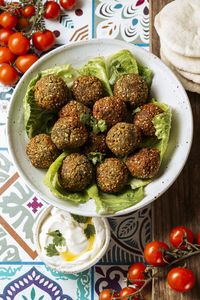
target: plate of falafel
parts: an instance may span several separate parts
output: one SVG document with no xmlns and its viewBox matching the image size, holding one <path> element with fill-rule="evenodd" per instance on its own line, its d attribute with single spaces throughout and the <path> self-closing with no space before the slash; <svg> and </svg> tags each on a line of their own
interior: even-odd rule
<svg viewBox="0 0 200 300">
<path fill-rule="evenodd" d="M 19 82 L 13 95 L 8 118 L 8 133 L 9 149 L 20 174 L 34 191 L 47 202 L 76 214 L 93 216 L 104 215 L 118 215 L 128 213 L 144 206 L 158 197 L 172 184 L 182 169 L 189 153 L 192 139 L 192 114 L 188 98 L 179 81 L 163 63 L 155 56 L 136 46 L 119 41 L 95 40 L 68 46 L 63 46 L 47 54 L 36 63 Z"/>
</svg>

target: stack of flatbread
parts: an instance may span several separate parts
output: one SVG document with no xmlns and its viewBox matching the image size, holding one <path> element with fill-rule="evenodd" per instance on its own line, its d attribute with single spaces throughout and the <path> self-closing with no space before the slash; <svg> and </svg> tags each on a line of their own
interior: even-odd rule
<svg viewBox="0 0 200 300">
<path fill-rule="evenodd" d="M 171 2 L 163 8 L 155 18 L 155 27 L 160 37 L 161 47 L 161 53 L 160 51 L 161 58 L 174 72 L 180 80 L 187 91 L 188 90 L 194 92 L 200 93 L 200 0 L 176 0 Z"/>
</svg>

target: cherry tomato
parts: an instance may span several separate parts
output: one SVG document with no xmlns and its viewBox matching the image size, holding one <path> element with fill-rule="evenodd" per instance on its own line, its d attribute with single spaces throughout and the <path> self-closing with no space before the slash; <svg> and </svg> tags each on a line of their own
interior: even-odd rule
<svg viewBox="0 0 200 300">
<path fill-rule="evenodd" d="M 128 296 L 136 292 L 137 290 L 137 289 L 130 287 L 126 287 L 122 289 L 119 294 L 120 297 L 126 297 L 122 299 L 124 300 L 128 300 L 130 298 L 124 296 Z M 136 296 L 135 296 L 131 299 L 135 300 L 139 300 L 140 299 Z"/>
<path fill-rule="evenodd" d="M 181 243 L 182 244 L 184 236 L 185 237 L 186 237 L 188 241 L 188 242 L 193 243 L 194 239 L 194 236 L 191 230 L 184 226 L 178 226 L 173 228 L 170 234 L 170 243 L 176 248 L 187 249 L 187 246 L 182 245 L 180 248 Z"/>
<path fill-rule="evenodd" d="M 34 33 L 32 37 L 33 44 L 37 50 L 46 51 L 52 48 L 55 43 L 56 39 L 54 33 L 49 30 L 47 30 L 43 32 L 38 32 Z"/>
<path fill-rule="evenodd" d="M 113 297 L 117 297 L 118 295 L 116 292 L 112 293 L 114 292 L 110 289 L 105 289 L 101 291 L 99 296 L 99 300 L 112 300 Z"/>
<path fill-rule="evenodd" d="M 4 0 L 0 0 L 0 6 L 5 6 L 5 1 Z"/>
<path fill-rule="evenodd" d="M 22 17 L 23 16 L 25 17 L 28 18 L 34 15 L 35 13 L 35 7 L 33 5 L 29 5 L 24 8 L 22 9 L 21 10 Z"/>
<path fill-rule="evenodd" d="M 13 15 L 8 12 L 3 12 L 0 16 L 0 25 L 5 28 L 10 29 L 16 26 L 18 20 L 16 16 Z"/>
<path fill-rule="evenodd" d="M 16 24 L 17 29 L 22 30 L 28 27 L 29 27 L 30 24 L 29 23 L 28 19 L 24 17 L 20 17 L 18 20 L 17 26 Z"/>
<path fill-rule="evenodd" d="M 75 5 L 76 4 L 76 0 L 60 0 L 60 4 L 64 9 L 68 10 L 72 9 Z"/>
<path fill-rule="evenodd" d="M 198 233 L 197 238 L 197 242 L 199 246 L 200 244 L 200 233 Z"/>
<path fill-rule="evenodd" d="M 15 68 L 6 63 L 4 63 L 0 65 L 0 82 L 5 85 L 12 85 L 16 83 L 19 77 L 19 75 Z"/>
<path fill-rule="evenodd" d="M 44 17 L 47 19 L 57 19 L 60 14 L 60 8 L 59 4 L 53 1 L 47 1 L 45 4 L 45 10 Z"/>
<path fill-rule="evenodd" d="M 161 251 L 168 250 L 169 250 L 169 248 L 167 244 L 163 242 L 157 241 L 151 241 L 145 246 L 144 253 L 144 257 L 148 264 L 152 265 L 153 266 L 163 266 L 166 264 L 163 258 L 163 252 Z"/>
<path fill-rule="evenodd" d="M 0 47 L 0 64 L 3 63 L 10 63 L 14 61 L 15 59 L 15 55 L 11 52 L 9 48 L 5 47 Z"/>
<path fill-rule="evenodd" d="M 30 43 L 28 39 L 21 33 L 20 32 L 16 32 L 9 38 L 8 45 L 9 49 L 15 54 L 18 55 L 22 55 L 26 53 L 27 53 L 30 48 Z"/>
<path fill-rule="evenodd" d="M 7 45 L 8 43 L 8 41 L 10 37 L 14 32 L 14 31 L 10 29 L 3 28 L 1 29 L 0 30 L 0 44 L 3 45 Z"/>
<path fill-rule="evenodd" d="M 176 291 L 181 292 L 186 292 L 190 290 L 194 287 L 195 281 L 195 277 L 193 271 L 190 270 L 185 268 L 180 267 L 176 267 L 176 268 L 171 269 L 167 276 L 167 281 L 170 287 Z"/>
<path fill-rule="evenodd" d="M 15 62 L 16 66 L 20 72 L 24 73 L 29 69 L 32 64 L 38 60 L 38 57 L 34 54 L 24 54 L 26 55 L 18 56 L 18 57 Z"/>
<path fill-rule="evenodd" d="M 146 268 L 145 264 L 138 262 L 140 263 L 136 263 L 130 266 L 128 270 L 128 274 L 127 276 L 129 281 L 134 284 L 140 287 L 144 284 L 144 282 L 143 280 L 145 279 L 144 272 Z"/>
</svg>

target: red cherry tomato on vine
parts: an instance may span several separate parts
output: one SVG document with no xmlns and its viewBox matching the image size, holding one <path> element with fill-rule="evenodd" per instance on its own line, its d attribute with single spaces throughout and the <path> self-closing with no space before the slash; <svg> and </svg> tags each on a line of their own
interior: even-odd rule
<svg viewBox="0 0 200 300">
<path fill-rule="evenodd" d="M 60 4 L 64 9 L 68 10 L 72 9 L 75 5 L 76 4 L 76 0 L 60 0 Z"/>
<path fill-rule="evenodd" d="M 14 61 L 15 59 L 15 55 L 11 52 L 9 48 L 5 47 L 0 47 L 0 64 L 3 63 L 10 63 Z"/>
<path fill-rule="evenodd" d="M 47 19 L 57 19 L 60 14 L 60 8 L 59 4 L 53 1 L 47 1 L 45 4 L 45 8 L 44 17 Z"/>
<path fill-rule="evenodd" d="M 18 19 L 17 17 L 13 15 L 8 12 L 3 12 L 0 16 L 0 25 L 5 28 L 10 29 L 16 26 Z"/>
<path fill-rule="evenodd" d="M 174 227 L 170 233 L 170 243 L 176 248 L 187 249 L 187 246 L 182 245 L 180 248 L 181 243 L 182 244 L 184 237 L 187 238 L 188 242 L 193 243 L 194 239 L 194 236 L 191 230 L 184 226 L 176 226 L 178 227 Z"/>
<path fill-rule="evenodd" d="M 43 32 L 39 32 L 39 31 L 33 34 L 32 38 L 33 44 L 35 47 L 37 49 L 41 51 L 46 51 L 52 48 L 55 43 L 56 39 L 54 33 L 49 30 L 47 30 Z"/>
<path fill-rule="evenodd" d="M 15 54 L 18 55 L 22 55 L 26 53 L 27 53 L 30 48 L 30 42 L 22 33 L 18 32 L 16 32 L 9 38 L 8 45 L 9 49 Z"/>
<path fill-rule="evenodd" d="M 15 62 L 16 66 L 20 72 L 24 73 L 29 69 L 32 64 L 38 60 L 38 57 L 34 54 L 24 54 L 26 55 L 18 56 L 18 57 Z"/>
<path fill-rule="evenodd" d="M 23 16 L 25 17 L 28 18 L 34 15 L 35 13 L 35 7 L 33 5 L 29 5 L 24 8 L 22 9 L 21 10 L 22 17 Z"/>
<path fill-rule="evenodd" d="M 28 19 L 24 17 L 20 17 L 18 20 L 17 26 L 16 24 L 17 29 L 22 30 L 26 28 L 30 25 Z"/>
<path fill-rule="evenodd" d="M 117 297 L 118 295 L 116 292 L 112 293 L 114 292 L 110 289 L 105 289 L 101 291 L 99 295 L 99 300 L 111 300 L 114 298 L 112 297 Z"/>
<path fill-rule="evenodd" d="M 140 263 L 136 263 L 130 266 L 128 270 L 128 274 L 127 276 L 129 281 L 134 284 L 140 287 L 144 284 L 144 278 L 145 280 L 144 272 L 146 268 L 145 264 L 138 262 Z"/>
<path fill-rule="evenodd" d="M 184 268 L 180 267 L 176 267 L 176 268 L 171 269 L 167 276 L 167 281 L 170 287 L 174 290 L 180 292 L 186 292 L 190 290 L 194 287 L 195 282 L 195 278 L 194 274 L 191 270 Z"/>
<path fill-rule="evenodd" d="M 163 258 L 163 251 L 165 250 L 169 250 L 169 248 L 167 244 L 163 242 L 157 241 L 151 241 L 153 242 L 149 242 L 145 247 L 144 252 L 144 257 L 148 264 L 152 265 L 153 266 L 163 266 L 166 264 Z"/>
<path fill-rule="evenodd" d="M 15 68 L 6 63 L 4 63 L 0 65 L 0 82 L 5 85 L 12 85 L 16 83 L 19 77 L 19 75 Z"/>
<path fill-rule="evenodd" d="M 130 297 L 125 297 L 126 296 L 128 296 L 136 292 L 138 290 L 132 287 L 126 287 L 122 289 L 119 294 L 120 297 L 124 297 L 123 300 L 128 300 L 129 298 Z M 135 300 L 139 300 L 140 299 L 136 296 L 135 296 L 131 299 Z"/>
<path fill-rule="evenodd" d="M 198 233 L 197 238 L 197 242 L 199 246 L 200 244 L 200 233 Z"/>
<path fill-rule="evenodd" d="M 8 41 L 10 37 L 14 32 L 14 31 L 10 29 L 3 28 L 1 29 L 0 30 L 0 44 L 3 45 L 7 45 L 8 43 Z"/>
</svg>

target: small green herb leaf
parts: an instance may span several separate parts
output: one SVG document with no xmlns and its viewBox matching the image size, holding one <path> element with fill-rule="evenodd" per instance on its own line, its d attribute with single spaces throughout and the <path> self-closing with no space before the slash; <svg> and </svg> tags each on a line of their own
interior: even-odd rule
<svg viewBox="0 0 200 300">
<path fill-rule="evenodd" d="M 58 256 L 59 254 L 59 253 L 56 248 L 55 245 L 56 244 L 50 244 L 46 247 L 45 248 L 47 256 L 51 257 L 54 256 Z"/>
<path fill-rule="evenodd" d="M 107 130 L 107 128 L 106 121 L 104 120 L 98 120 L 89 114 L 81 114 L 80 117 L 80 121 L 86 126 L 87 126 L 95 133 L 103 132 Z"/>
<path fill-rule="evenodd" d="M 90 152 L 87 156 L 89 160 L 94 164 L 92 165 L 96 165 L 98 162 L 101 163 L 103 161 L 105 154 L 104 154 L 100 152 Z"/>
<path fill-rule="evenodd" d="M 87 238 L 88 239 L 95 234 L 95 228 L 93 224 L 88 224 L 84 231 L 85 234 Z"/>
<path fill-rule="evenodd" d="M 76 222 L 77 221 L 79 223 L 87 223 L 89 219 L 89 217 L 81 216 L 72 214 L 72 216 Z"/>
<path fill-rule="evenodd" d="M 64 238 L 60 232 L 61 231 L 57 230 L 55 231 L 54 231 L 47 233 L 48 235 L 53 237 L 53 242 L 56 246 L 60 246 L 58 245 L 62 246 L 65 242 L 65 239 Z"/>
</svg>

